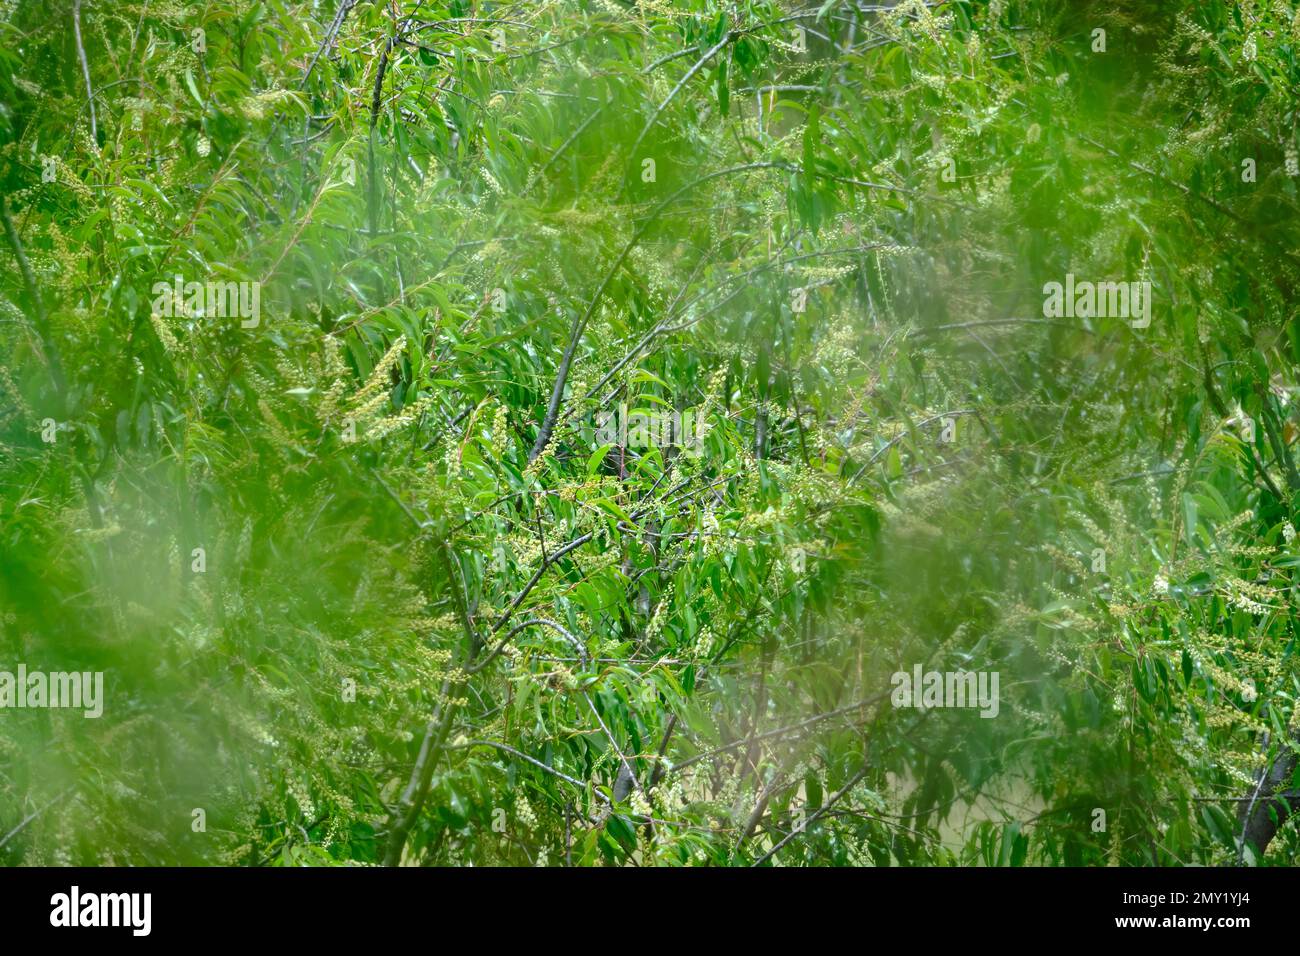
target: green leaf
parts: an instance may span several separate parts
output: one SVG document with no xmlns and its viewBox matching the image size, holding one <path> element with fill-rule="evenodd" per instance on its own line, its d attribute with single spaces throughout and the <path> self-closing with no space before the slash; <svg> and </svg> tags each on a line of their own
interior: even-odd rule
<svg viewBox="0 0 1300 956">
<path fill-rule="evenodd" d="M 185 85 L 202 111 L 204 107 L 204 102 L 202 97 L 197 89 L 192 70 L 187 67 L 184 72 Z"/>
<path fill-rule="evenodd" d="M 610 450 L 617 446 L 612 443 L 606 443 L 597 448 L 587 460 L 586 473 L 589 477 L 598 473 L 600 467 Z"/>
</svg>

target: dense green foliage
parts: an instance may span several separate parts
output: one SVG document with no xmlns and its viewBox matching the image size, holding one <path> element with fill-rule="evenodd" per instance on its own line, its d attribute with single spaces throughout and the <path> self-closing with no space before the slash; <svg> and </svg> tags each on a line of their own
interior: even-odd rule
<svg viewBox="0 0 1300 956">
<path fill-rule="evenodd" d="M 0 708 L 0 861 L 10 864 L 489 864 L 787 865 L 1288 863 L 1300 839 L 1285 819 L 1300 714 L 1294 626 L 1297 508 L 1300 14 L 1291 0 L 1055 4 L 1030 0 L 873 4 L 617 0 L 131 3 L 6 0 L 0 24 L 0 163 L 7 236 L 0 253 L 0 669 L 104 672 L 104 711 Z M 892 706 L 890 675 L 916 667 L 999 673 L 1000 711 Z M 1150 318 L 1044 316 L 1044 284 L 1067 279 L 1151 283 Z M 177 281 L 255 287 L 260 311 L 233 314 L 159 291 Z M 688 427 L 684 443 L 638 425 L 667 419 Z"/>
</svg>

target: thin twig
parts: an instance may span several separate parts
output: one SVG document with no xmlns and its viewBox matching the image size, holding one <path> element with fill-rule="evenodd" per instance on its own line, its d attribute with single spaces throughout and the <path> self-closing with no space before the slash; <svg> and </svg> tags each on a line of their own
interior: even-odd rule
<svg viewBox="0 0 1300 956">
<path fill-rule="evenodd" d="M 82 39 L 81 24 L 81 0 L 74 0 L 73 9 L 73 22 L 75 43 L 87 93 L 90 118 L 92 142 L 98 147 L 97 128 L 97 120 L 94 102 L 94 96 L 87 59 Z"/>
</svg>

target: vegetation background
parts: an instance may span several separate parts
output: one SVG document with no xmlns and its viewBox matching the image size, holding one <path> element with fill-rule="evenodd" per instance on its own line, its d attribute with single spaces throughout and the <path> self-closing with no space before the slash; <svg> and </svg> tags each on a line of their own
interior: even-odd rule
<svg viewBox="0 0 1300 956">
<path fill-rule="evenodd" d="M 1290 0 L 900 2 L 276 0 L 0 2 L 0 260 L 0 669 L 104 671 L 105 712 L 0 709 L 0 862 L 30 864 L 990 865 L 1289 864 L 1296 855 L 1296 630 L 1298 139 L 1300 16 Z M 890 706 L 891 674 L 918 666 L 1000 673 L 999 714 Z M 1043 317 L 1043 285 L 1067 277 L 1152 283 L 1152 321 Z M 260 321 L 157 307 L 154 283 L 260 282 Z M 707 429 L 697 455 L 667 441 L 601 440 L 600 416 L 625 405 L 627 418 L 692 410 Z"/>
</svg>

